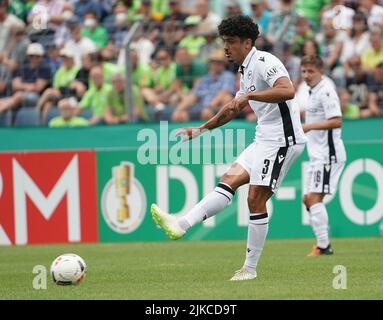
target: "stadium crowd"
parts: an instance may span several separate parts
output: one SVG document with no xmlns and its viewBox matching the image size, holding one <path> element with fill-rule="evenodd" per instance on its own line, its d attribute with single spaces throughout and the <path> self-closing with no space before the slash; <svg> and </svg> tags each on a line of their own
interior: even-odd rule
<svg viewBox="0 0 383 320">
<path fill-rule="evenodd" d="M 227 63 L 216 28 L 223 17 L 238 14 L 250 15 L 258 24 L 261 34 L 256 43 L 258 49 L 272 52 L 280 58 L 288 70 L 296 90 L 296 101 L 303 112 L 310 91 L 300 76 L 300 60 L 306 54 L 318 54 L 325 60 L 325 74 L 333 80 L 339 94 L 344 118 L 363 118 L 383 116 L 383 0 L 211 0 L 184 1 L 180 0 L 42 0 L 36 1 L 2 0 L 0 4 L 0 126 L 32 126 L 47 125 L 51 127 L 84 126 L 99 124 L 118 124 L 130 121 L 126 112 L 124 96 L 125 80 L 125 55 L 124 40 L 134 21 L 142 21 L 142 27 L 133 39 L 129 54 L 132 67 L 134 118 L 142 122 L 165 120 L 176 122 L 207 119 L 234 97 L 239 85 L 238 66 Z M 256 117 L 249 107 L 238 117 L 255 122 Z"/>
</svg>

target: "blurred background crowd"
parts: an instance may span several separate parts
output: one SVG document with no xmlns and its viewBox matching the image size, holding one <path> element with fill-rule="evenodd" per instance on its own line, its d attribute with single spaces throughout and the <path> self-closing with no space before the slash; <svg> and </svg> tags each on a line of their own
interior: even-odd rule
<svg viewBox="0 0 383 320">
<path fill-rule="evenodd" d="M 279 57 L 287 68 L 296 89 L 296 98 L 303 115 L 309 91 L 300 74 L 300 58 L 308 54 L 319 54 L 325 62 L 325 74 L 333 80 L 340 97 L 344 118 L 356 119 L 383 116 L 383 0 L 184 0 L 42 0 L 36 1 L 0 0 L 0 126 L 44 126 L 57 127 L 119 124 L 132 121 L 147 122 L 166 120 L 177 122 L 208 119 L 234 96 L 239 87 L 238 66 L 226 62 L 217 28 L 223 18 L 236 14 L 250 15 L 258 24 L 261 34 L 256 43 L 257 49 L 270 51 Z M 132 86 L 133 115 L 128 116 L 125 103 L 126 57 L 130 58 Z M 139 20 L 141 24 L 126 55 L 124 41 L 132 25 Z M 256 121 L 256 116 L 248 106 L 239 117 L 247 121 Z"/>
</svg>

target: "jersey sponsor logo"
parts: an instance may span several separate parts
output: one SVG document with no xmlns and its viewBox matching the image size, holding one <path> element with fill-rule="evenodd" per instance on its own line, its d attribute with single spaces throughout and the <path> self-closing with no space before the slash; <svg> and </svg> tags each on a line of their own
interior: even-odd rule
<svg viewBox="0 0 383 320">
<path fill-rule="evenodd" d="M 263 57 L 261 57 L 257 60 L 264 62 L 265 62 L 265 58 Z"/>
<path fill-rule="evenodd" d="M 270 68 L 267 72 L 266 74 L 268 79 L 269 78 L 270 78 L 274 76 L 278 73 L 277 67 L 273 66 L 275 67 Z"/>
<path fill-rule="evenodd" d="M 248 74 L 247 74 L 249 81 L 252 77 L 252 70 L 249 70 Z"/>
<path fill-rule="evenodd" d="M 278 156 L 278 160 L 280 164 L 285 158 L 285 156 L 281 154 L 281 155 Z"/>
</svg>

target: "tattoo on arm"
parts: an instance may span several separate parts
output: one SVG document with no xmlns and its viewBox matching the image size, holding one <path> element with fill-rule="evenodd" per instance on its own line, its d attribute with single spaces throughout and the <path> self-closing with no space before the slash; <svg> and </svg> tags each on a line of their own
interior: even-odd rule
<svg viewBox="0 0 383 320">
<path fill-rule="evenodd" d="M 226 119 L 226 114 L 224 114 L 220 115 L 217 119 L 217 124 L 218 126 L 222 124 L 221 123 Z"/>
</svg>

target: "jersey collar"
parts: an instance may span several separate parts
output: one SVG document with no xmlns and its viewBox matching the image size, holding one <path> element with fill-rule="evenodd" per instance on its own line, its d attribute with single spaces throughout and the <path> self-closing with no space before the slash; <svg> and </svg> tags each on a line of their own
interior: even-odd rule
<svg viewBox="0 0 383 320">
<path fill-rule="evenodd" d="M 313 88 L 309 88 L 309 92 L 310 94 L 315 93 L 318 91 L 321 86 L 321 82 L 322 83 L 324 79 L 323 75 L 321 79 Z"/>
<path fill-rule="evenodd" d="M 252 57 L 254 56 L 257 51 L 257 50 L 254 46 L 251 51 L 248 54 L 242 64 L 239 68 L 238 72 L 240 72 L 243 76 L 244 72 L 244 71 L 248 66 Z"/>
</svg>

